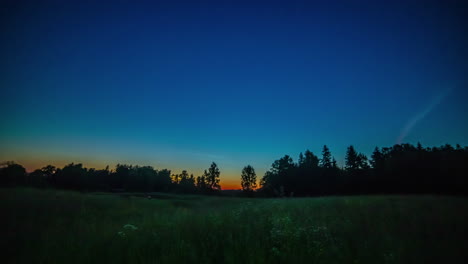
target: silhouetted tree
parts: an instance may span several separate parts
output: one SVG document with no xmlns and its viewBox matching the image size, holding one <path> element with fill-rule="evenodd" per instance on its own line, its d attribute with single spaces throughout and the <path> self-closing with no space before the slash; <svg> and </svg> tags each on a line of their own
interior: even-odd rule
<svg viewBox="0 0 468 264">
<path fill-rule="evenodd" d="M 347 148 L 345 160 L 345 166 L 346 176 L 345 183 L 348 189 L 347 193 L 360 193 L 367 188 L 366 184 L 369 184 L 369 167 L 368 163 L 367 158 L 364 154 L 358 153 L 352 145 Z"/>
<path fill-rule="evenodd" d="M 256 178 L 256 174 L 254 168 L 250 165 L 248 165 L 244 167 L 241 174 L 241 186 L 243 191 L 246 192 L 250 193 L 251 192 L 257 187 Z"/>
<path fill-rule="evenodd" d="M 26 171 L 24 167 L 20 165 L 10 161 L 11 162 L 5 162 L 0 165 L 0 180 L 1 186 L 5 186 L 24 185 L 27 183 L 26 180 Z"/>
<path fill-rule="evenodd" d="M 317 192 L 317 189 L 320 188 L 320 182 L 321 178 L 319 166 L 319 161 L 318 157 L 308 150 L 306 150 L 304 155 L 300 154 L 297 166 L 295 173 L 290 175 L 293 179 L 293 188 L 291 188 L 291 192 L 293 192 L 297 195 L 311 195 Z"/>
<path fill-rule="evenodd" d="M 287 194 L 291 192 L 293 188 L 295 178 L 290 176 L 295 172 L 296 166 L 292 159 L 289 155 L 285 155 L 284 157 L 280 159 L 273 162 L 269 171 L 265 173 L 261 181 L 262 190 L 261 191 L 269 194 L 273 194 L 279 196 L 283 193 Z"/>
<path fill-rule="evenodd" d="M 320 161 L 320 166 L 324 168 L 331 168 L 332 166 L 332 158 L 331 153 L 329 149 L 325 144 L 323 147 L 322 154 L 322 158 Z"/>
<path fill-rule="evenodd" d="M 319 161 L 318 157 L 314 155 L 311 151 L 307 150 L 305 152 L 305 156 L 303 159 L 303 163 L 299 162 L 299 166 L 303 166 L 311 168 L 317 168 L 319 165 Z"/>
<path fill-rule="evenodd" d="M 366 156 L 364 154 L 356 152 L 356 151 L 352 145 L 348 147 L 345 159 L 345 169 L 348 171 L 364 170 L 369 169 L 368 161 Z"/>
<path fill-rule="evenodd" d="M 260 181 L 260 191 L 265 194 L 269 196 L 273 195 L 276 185 L 277 179 L 277 175 L 273 174 L 274 173 L 270 170 L 271 171 L 266 171 L 264 175 Z"/>
<path fill-rule="evenodd" d="M 178 174 L 172 174 L 171 177 L 172 183 L 176 185 L 178 185 L 180 181 L 180 175 Z"/>
<path fill-rule="evenodd" d="M 153 167 L 149 166 L 134 166 L 131 175 L 133 177 L 131 182 L 133 182 L 132 187 L 133 185 L 133 190 L 138 191 L 143 191 L 148 192 L 153 191 L 152 184 L 153 184 L 153 180 L 151 180 L 157 178 L 157 171 L 155 171 Z"/>
<path fill-rule="evenodd" d="M 44 174 L 46 178 L 49 182 L 53 181 L 53 177 L 56 172 L 57 168 L 55 166 L 51 165 L 44 166 L 46 167 L 41 168 L 42 173 Z"/>
<path fill-rule="evenodd" d="M 382 170 L 384 166 L 384 157 L 382 153 L 378 147 L 375 147 L 375 148 L 371 156 L 370 164 L 371 164 L 372 169 L 377 170 Z"/>
<path fill-rule="evenodd" d="M 73 189 L 78 190 L 87 188 L 87 169 L 83 167 L 82 163 L 76 164 L 72 163 L 65 166 L 62 170 L 58 171 L 56 176 L 57 184 L 59 187 L 67 189 Z"/>
<path fill-rule="evenodd" d="M 355 150 L 353 146 L 352 145 L 348 147 L 346 154 L 345 169 L 349 171 L 350 170 L 357 170 L 359 165 L 358 164 L 358 154 Z"/>
<path fill-rule="evenodd" d="M 128 183 L 130 176 L 130 171 L 133 167 L 131 165 L 121 164 L 117 164 L 115 170 L 115 171 L 112 176 L 111 188 L 116 189 L 123 189 L 127 187 L 128 187 Z"/>
<path fill-rule="evenodd" d="M 298 162 L 299 166 L 303 164 L 304 163 L 304 159 L 305 159 L 303 154 L 301 151 L 299 155 Z"/>
<path fill-rule="evenodd" d="M 157 173 L 155 179 L 152 181 L 151 182 L 153 191 L 168 191 L 170 188 L 171 184 L 171 180 L 170 175 L 171 175 L 171 171 L 167 169 L 162 169 L 164 170 L 157 171 Z"/>
<path fill-rule="evenodd" d="M 46 187 L 47 185 L 47 179 L 45 173 L 40 169 L 36 169 L 28 175 L 28 185 L 35 187 L 42 188 Z"/>
<path fill-rule="evenodd" d="M 196 187 L 199 192 L 203 193 L 207 191 L 208 187 L 208 185 L 206 181 L 205 175 L 201 175 L 203 176 L 198 176 L 196 179 Z"/>
<path fill-rule="evenodd" d="M 206 169 L 204 173 L 206 184 L 207 182 L 207 187 L 210 191 L 221 190 L 220 183 L 219 185 L 220 179 L 219 180 L 220 175 L 220 171 L 216 163 L 214 162 L 213 161 L 207 172 Z"/>
<path fill-rule="evenodd" d="M 88 169 L 87 174 L 88 172 L 89 185 L 89 189 L 92 190 L 109 190 L 110 188 L 110 175 L 109 166 L 105 166 L 107 167 L 105 169 L 97 170 L 93 168 Z"/>
<path fill-rule="evenodd" d="M 192 174 L 189 176 L 188 172 L 185 170 L 183 170 L 181 174 L 176 176 L 178 180 L 177 182 L 178 186 L 177 190 L 180 192 L 187 193 L 191 193 L 195 192 L 196 188 L 195 181 L 193 174 Z"/>
</svg>

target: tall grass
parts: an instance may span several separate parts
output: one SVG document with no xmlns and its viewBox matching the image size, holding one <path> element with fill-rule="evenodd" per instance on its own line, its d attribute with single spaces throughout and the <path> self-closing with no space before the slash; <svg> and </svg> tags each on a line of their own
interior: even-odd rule
<svg viewBox="0 0 468 264">
<path fill-rule="evenodd" d="M 139 197 L 123 197 L 116 195 L 101 195 L 49 190 L 19 189 L 1 189 L 0 194 L 1 225 L 4 231 L 0 238 L 5 263 L 337 263 L 464 263 L 468 256 L 468 200 L 464 198 L 423 196 L 345 197 L 282 199 L 250 199 L 195 196 L 172 196 L 167 199 L 147 199 Z"/>
</svg>

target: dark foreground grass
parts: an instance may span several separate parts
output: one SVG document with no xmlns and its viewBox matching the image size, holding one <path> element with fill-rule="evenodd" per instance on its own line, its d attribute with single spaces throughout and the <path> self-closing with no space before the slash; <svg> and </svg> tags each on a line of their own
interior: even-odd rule
<svg viewBox="0 0 468 264">
<path fill-rule="evenodd" d="M 123 197 L 116 195 L 101 195 L 49 190 L 17 189 L 0 189 L 1 224 L 3 231 L 0 237 L 3 263 L 212 263 L 465 263 L 468 258 L 468 198 L 420 196 L 348 197 L 282 199 L 248 199 L 193 196 L 168 196 L 150 200 L 140 197 Z"/>
</svg>

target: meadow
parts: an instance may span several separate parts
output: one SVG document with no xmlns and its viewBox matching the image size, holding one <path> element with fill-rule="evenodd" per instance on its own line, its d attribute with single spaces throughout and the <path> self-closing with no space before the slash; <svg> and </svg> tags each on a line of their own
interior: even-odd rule
<svg viewBox="0 0 468 264">
<path fill-rule="evenodd" d="M 366 196 L 309 198 L 257 199 L 205 196 L 160 194 L 151 199 L 102 193 L 83 193 L 67 191 L 20 188 L 0 189 L 1 224 L 3 231 L 0 237 L 3 263 L 229 263 L 464 263 L 468 258 L 468 198 L 455 197 L 417 196 Z"/>
</svg>

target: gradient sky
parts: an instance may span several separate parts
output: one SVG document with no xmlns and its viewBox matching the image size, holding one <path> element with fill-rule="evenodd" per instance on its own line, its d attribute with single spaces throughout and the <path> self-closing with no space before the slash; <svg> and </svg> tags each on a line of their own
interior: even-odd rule
<svg viewBox="0 0 468 264">
<path fill-rule="evenodd" d="M 224 188 L 239 187 L 242 166 L 252 164 L 260 178 L 274 160 L 288 153 L 296 159 L 300 152 L 309 149 L 318 155 L 326 143 L 339 163 L 343 164 L 346 147 L 352 143 L 358 151 L 370 154 L 375 146 L 390 146 L 398 142 L 420 143 L 431 146 L 448 143 L 468 145 L 468 44 L 467 1 L 295 1 L 215 1 L 202 3 L 172 1 L 158 2 L 115 1 L 111 3 L 92 1 L 2 1 L 0 14 L 1 28 L 1 90 L 0 161 L 13 160 L 31 170 L 50 163 L 59 166 L 72 162 L 82 162 L 85 166 L 101 168 L 108 164 L 112 167 L 119 162 L 167 168 L 178 174 L 183 168 L 198 176 L 215 160 L 221 169 L 221 183 Z"/>
</svg>

